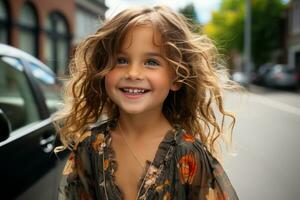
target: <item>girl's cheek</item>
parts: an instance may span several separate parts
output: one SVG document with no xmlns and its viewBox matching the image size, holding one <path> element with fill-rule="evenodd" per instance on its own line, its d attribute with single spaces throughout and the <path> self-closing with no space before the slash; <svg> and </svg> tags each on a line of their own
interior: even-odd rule
<svg viewBox="0 0 300 200">
<path fill-rule="evenodd" d="M 116 72 L 118 71 L 112 70 L 106 74 L 105 77 L 105 87 L 107 92 L 109 93 L 109 92 L 112 88 L 116 86 L 119 80 L 119 76 L 118 74 L 120 73 Z"/>
<path fill-rule="evenodd" d="M 110 83 L 110 77 L 107 73 L 107 75 L 105 75 L 105 86 L 106 92 L 108 92 L 111 84 Z"/>
</svg>

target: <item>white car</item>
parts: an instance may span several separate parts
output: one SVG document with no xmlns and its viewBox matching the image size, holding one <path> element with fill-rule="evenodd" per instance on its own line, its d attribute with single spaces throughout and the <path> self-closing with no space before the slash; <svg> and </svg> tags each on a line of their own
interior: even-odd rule
<svg viewBox="0 0 300 200">
<path fill-rule="evenodd" d="M 234 72 L 232 75 L 232 80 L 245 87 L 247 87 L 250 82 L 248 77 L 247 77 L 245 73 L 241 72 Z"/>
</svg>

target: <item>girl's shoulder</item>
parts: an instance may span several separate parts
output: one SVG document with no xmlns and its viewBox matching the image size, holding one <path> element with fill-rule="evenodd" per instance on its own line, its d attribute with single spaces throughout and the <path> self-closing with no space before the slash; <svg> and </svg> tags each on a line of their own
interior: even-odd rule
<svg viewBox="0 0 300 200">
<path fill-rule="evenodd" d="M 177 140 L 176 164 L 179 169 L 179 175 L 181 183 L 188 183 L 197 188 L 202 192 L 198 195 L 202 199 L 232 199 L 237 200 L 238 198 L 236 193 L 221 163 L 211 154 L 203 143 L 197 138 L 193 135 L 183 130 L 182 131 L 178 131 Z"/>
<path fill-rule="evenodd" d="M 103 143 L 109 132 L 109 130 L 115 127 L 116 121 L 112 119 L 108 119 L 97 122 L 86 128 L 85 132 L 81 135 L 74 146 L 73 151 L 77 151 L 79 147 L 80 148 L 86 148 L 91 146 L 96 148 L 96 147 L 100 142 Z"/>
<path fill-rule="evenodd" d="M 177 132 L 176 141 L 176 158 L 179 159 L 179 163 L 182 161 L 187 161 L 185 160 L 193 159 L 200 164 L 207 167 L 210 166 L 209 168 L 213 168 L 220 165 L 219 162 L 216 157 L 212 154 L 211 153 L 201 140 L 194 135 L 185 131 L 186 130 L 182 129 Z"/>
<path fill-rule="evenodd" d="M 181 128 L 177 131 L 176 140 L 178 150 L 182 151 L 183 152 L 195 152 L 195 153 L 199 151 L 207 151 L 207 150 L 206 146 L 202 143 L 202 141 L 193 134 L 188 132 Z"/>
</svg>

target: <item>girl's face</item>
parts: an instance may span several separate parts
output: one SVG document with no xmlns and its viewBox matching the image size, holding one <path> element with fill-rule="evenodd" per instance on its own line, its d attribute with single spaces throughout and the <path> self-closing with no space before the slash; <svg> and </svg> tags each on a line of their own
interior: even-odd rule
<svg viewBox="0 0 300 200">
<path fill-rule="evenodd" d="M 175 78 L 175 74 L 164 58 L 160 47 L 154 44 L 160 45 L 160 35 L 154 31 L 151 26 L 144 25 L 133 28 L 126 36 L 117 56 L 116 65 L 105 77 L 105 85 L 107 94 L 118 107 L 120 112 L 124 112 L 128 114 L 139 114 L 148 113 L 154 111 L 161 112 L 163 103 L 167 96 L 170 90 L 174 91 L 179 89 L 178 85 L 173 83 Z"/>
</svg>

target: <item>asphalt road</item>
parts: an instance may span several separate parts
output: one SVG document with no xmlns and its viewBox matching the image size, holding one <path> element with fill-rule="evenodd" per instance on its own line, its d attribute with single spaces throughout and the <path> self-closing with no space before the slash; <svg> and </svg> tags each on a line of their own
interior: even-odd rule
<svg viewBox="0 0 300 200">
<path fill-rule="evenodd" d="M 285 92 L 276 90 L 272 90 L 251 86 L 248 94 L 227 93 L 226 105 L 228 109 L 236 112 L 237 118 L 237 123 L 234 132 L 235 151 L 225 157 L 225 168 L 241 200 L 296 200 L 300 199 L 300 135 L 300 94 L 297 92 Z"/>
</svg>

